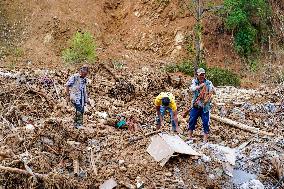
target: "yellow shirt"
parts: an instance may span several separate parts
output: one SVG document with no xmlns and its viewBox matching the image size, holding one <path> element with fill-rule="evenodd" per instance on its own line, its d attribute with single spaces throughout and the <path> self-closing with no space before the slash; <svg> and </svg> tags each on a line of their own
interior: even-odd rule
<svg viewBox="0 0 284 189">
<path fill-rule="evenodd" d="M 169 107 L 174 111 L 178 110 L 177 109 L 177 106 L 175 100 L 175 98 L 172 93 L 168 92 L 162 92 L 156 97 L 154 102 L 155 106 L 161 106 L 162 104 L 162 98 L 167 97 L 171 100 L 170 101 Z"/>
</svg>

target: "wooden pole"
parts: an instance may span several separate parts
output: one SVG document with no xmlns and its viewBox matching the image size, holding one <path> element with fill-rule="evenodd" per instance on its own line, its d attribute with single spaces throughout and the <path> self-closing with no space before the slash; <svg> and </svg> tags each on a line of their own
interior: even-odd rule
<svg viewBox="0 0 284 189">
<path fill-rule="evenodd" d="M 274 134 L 273 133 L 265 132 L 267 131 L 262 131 L 257 128 L 246 125 L 239 122 L 234 121 L 230 119 L 221 117 L 213 114 L 210 114 L 210 118 L 214 119 L 215 120 L 226 124 L 240 129 L 248 131 L 252 133 L 264 135 L 270 136 L 274 136 Z"/>
</svg>

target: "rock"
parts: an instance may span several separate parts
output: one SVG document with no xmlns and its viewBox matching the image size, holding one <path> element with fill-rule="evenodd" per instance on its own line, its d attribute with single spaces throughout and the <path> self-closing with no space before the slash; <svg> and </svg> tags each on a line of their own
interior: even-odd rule
<svg viewBox="0 0 284 189">
<path fill-rule="evenodd" d="M 127 170 L 127 168 L 123 166 L 119 168 L 121 171 L 126 172 Z"/>
<path fill-rule="evenodd" d="M 166 172 L 164 175 L 168 177 L 171 177 L 172 175 L 172 173 L 170 172 Z"/>
<path fill-rule="evenodd" d="M 35 128 L 34 125 L 30 124 L 27 124 L 25 127 L 26 131 L 29 132 L 33 132 Z"/>
<path fill-rule="evenodd" d="M 43 143 L 51 146 L 55 143 L 50 139 L 46 137 L 42 137 L 41 139 Z"/>
<path fill-rule="evenodd" d="M 219 177 L 221 177 L 224 171 L 220 168 L 215 168 L 214 170 L 215 174 Z"/>
<path fill-rule="evenodd" d="M 104 119 L 106 119 L 108 116 L 107 112 L 95 112 L 98 117 Z"/>
<path fill-rule="evenodd" d="M 211 158 L 210 157 L 203 154 L 201 157 L 201 160 L 204 162 L 210 162 L 211 160 Z"/>
<path fill-rule="evenodd" d="M 215 180 L 215 176 L 213 174 L 209 174 L 209 178 L 213 180 L 214 178 Z"/>
<path fill-rule="evenodd" d="M 141 189 L 144 188 L 144 183 L 140 177 L 138 176 L 136 179 L 136 183 L 137 181 L 136 186 L 137 189 Z"/>
<path fill-rule="evenodd" d="M 124 160 L 120 160 L 118 161 L 119 165 L 121 165 L 125 163 L 125 161 Z"/>
<path fill-rule="evenodd" d="M 117 185 L 116 181 L 112 178 L 106 181 L 101 185 L 100 185 L 99 189 L 112 189 L 116 187 L 117 187 Z"/>
<path fill-rule="evenodd" d="M 43 43 L 46 44 L 52 42 L 53 38 L 53 36 L 49 33 L 45 35 L 47 36 L 44 37 Z"/>
</svg>

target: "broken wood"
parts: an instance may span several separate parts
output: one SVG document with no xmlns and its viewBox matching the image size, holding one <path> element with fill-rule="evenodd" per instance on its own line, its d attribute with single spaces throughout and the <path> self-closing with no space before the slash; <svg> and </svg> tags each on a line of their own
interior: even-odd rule
<svg viewBox="0 0 284 189">
<path fill-rule="evenodd" d="M 37 94 L 42 97 L 45 98 L 46 101 L 52 105 L 56 104 L 55 103 L 54 100 L 47 96 L 44 92 L 33 89 L 30 89 L 26 92 L 31 92 Z"/>
<path fill-rule="evenodd" d="M 55 83 L 55 82 L 54 80 L 53 85 L 58 99 L 60 99 L 60 97 L 57 87 Z"/>
<path fill-rule="evenodd" d="M 31 174 L 32 173 L 25 170 L 16 168 L 1 166 L 0 164 L 0 170 L 12 173 L 21 174 L 27 175 L 30 176 L 35 176 L 41 179 L 44 179 L 47 175 L 35 173 Z"/>
<path fill-rule="evenodd" d="M 249 126 L 233 120 L 227 118 L 223 118 L 219 116 L 212 114 L 210 114 L 210 118 L 211 118 L 222 123 L 224 123 L 231 126 L 244 130 L 248 131 L 252 133 L 264 135 L 271 136 L 275 136 L 273 135 L 275 134 L 271 133 L 265 131 L 261 131 L 257 128 Z"/>
<path fill-rule="evenodd" d="M 91 162 L 92 170 L 96 176 L 97 174 L 98 176 L 98 170 L 96 165 L 96 161 L 97 163 L 99 159 L 101 155 L 102 154 L 98 154 L 95 160 L 94 157 L 93 149 L 91 147 Z"/>
<path fill-rule="evenodd" d="M 0 153 L 0 160 L 2 160 L 7 158 L 11 158 L 10 154 L 5 153 L 1 152 Z"/>
<path fill-rule="evenodd" d="M 130 138 L 128 142 L 131 143 L 142 139 L 146 137 L 148 137 L 152 135 L 157 134 L 161 132 L 159 129 L 158 131 L 154 131 L 146 134 L 143 136 L 139 136 L 135 138 Z"/>
<path fill-rule="evenodd" d="M 101 63 L 100 62 L 99 66 L 105 69 L 115 80 L 115 81 L 119 81 L 119 78 L 108 68 L 105 64 Z"/>
<path fill-rule="evenodd" d="M 73 159 L 73 165 L 74 175 L 79 175 L 79 160 L 77 159 Z"/>
</svg>

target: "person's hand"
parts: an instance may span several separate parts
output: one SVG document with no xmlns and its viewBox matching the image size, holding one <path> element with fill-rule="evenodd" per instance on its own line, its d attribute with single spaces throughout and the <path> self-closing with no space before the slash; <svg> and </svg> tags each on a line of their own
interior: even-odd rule
<svg viewBox="0 0 284 189">
<path fill-rule="evenodd" d="M 206 83 L 203 83 L 199 85 L 199 89 L 203 87 L 205 84 Z"/>
<path fill-rule="evenodd" d="M 182 117 L 185 118 L 186 118 L 187 114 L 188 116 L 189 111 L 187 110 L 186 110 L 182 112 Z"/>
</svg>

